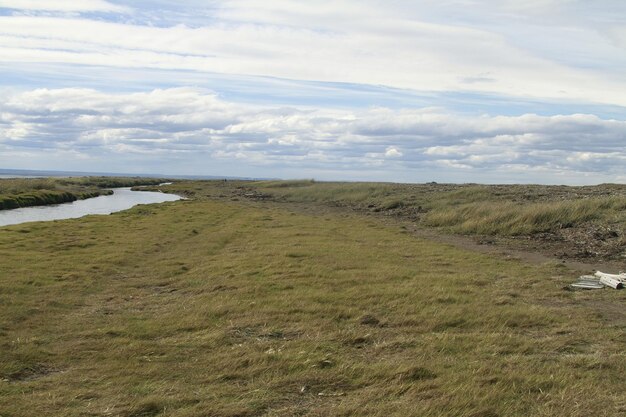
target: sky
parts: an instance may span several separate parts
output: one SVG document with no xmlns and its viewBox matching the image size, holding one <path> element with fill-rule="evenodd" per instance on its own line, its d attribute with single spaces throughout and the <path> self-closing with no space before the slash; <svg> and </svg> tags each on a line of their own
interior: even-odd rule
<svg viewBox="0 0 626 417">
<path fill-rule="evenodd" d="M 309 2 L 290 0 L 190 0 L 186 1 L 50 0 L 0 0 L 0 168 L 18 169 L 228 176 L 362 181 L 585 184 L 626 183 L 626 3 L 622 0 L 320 0 Z"/>
</svg>

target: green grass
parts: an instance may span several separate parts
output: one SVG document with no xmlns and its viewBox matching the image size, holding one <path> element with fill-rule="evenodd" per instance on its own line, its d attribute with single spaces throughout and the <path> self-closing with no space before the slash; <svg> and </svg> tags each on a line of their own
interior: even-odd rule
<svg viewBox="0 0 626 417">
<path fill-rule="evenodd" d="M 0 210 L 63 203 L 105 195 L 113 193 L 106 188 L 123 187 L 130 187 L 140 185 L 154 185 L 164 181 L 159 179 L 100 177 L 77 177 L 75 178 L 56 178 L 0 179 Z"/>
<path fill-rule="evenodd" d="M 96 191 L 75 193 L 75 192 L 51 190 L 38 190 L 36 191 L 24 192 L 16 194 L 0 195 L 0 210 L 5 209 L 11 209 L 23 207 L 36 206 L 55 204 L 59 204 L 97 196 L 105 194 L 112 193 L 112 191 Z"/>
<path fill-rule="evenodd" d="M 412 416 L 618 416 L 626 411 L 626 396 L 621 386 L 625 372 L 623 291 L 569 292 L 561 290 L 574 276 L 557 263 L 537 266 L 491 257 L 417 239 L 398 228 L 383 225 L 374 218 L 339 213 L 299 214 L 272 205 L 195 200 L 139 207 L 113 215 L 0 228 L 0 416 Z M 232 185 L 187 182 L 171 186 L 201 195 L 220 195 Z"/>
<path fill-rule="evenodd" d="M 611 223 L 626 224 L 626 197 L 603 197 L 599 198 L 566 201 L 532 203 L 521 205 L 510 202 L 504 202 L 484 201 L 440 208 L 429 212 L 425 219 L 425 225 L 440 227 L 447 227 L 456 232 L 471 234 L 500 235 L 508 236 L 515 235 L 528 235 L 574 227 L 590 221 L 601 221 L 605 223 Z"/>
<path fill-rule="evenodd" d="M 272 192 L 288 201 L 328 203 L 339 205 L 376 204 L 386 206 L 400 199 L 410 201 L 411 197 L 406 195 L 401 187 L 395 184 L 385 183 L 320 183 L 302 180 L 304 181 L 258 181 L 249 185 L 264 191 Z"/>
<path fill-rule="evenodd" d="M 539 239 L 540 235 L 549 236 L 545 241 L 549 244 L 556 241 L 561 246 L 551 251 L 562 253 L 569 257 L 590 256 L 604 259 L 621 260 L 626 254 L 626 186 L 615 184 L 579 187 L 528 185 L 487 185 L 463 184 L 323 183 L 308 181 L 261 181 L 236 184 L 234 188 L 242 188 L 260 193 L 265 197 L 281 202 L 312 204 L 327 207 L 334 206 L 362 213 L 379 213 L 409 220 L 422 227 L 433 228 L 449 233 L 506 237 L 525 237 L 529 239 Z"/>
</svg>

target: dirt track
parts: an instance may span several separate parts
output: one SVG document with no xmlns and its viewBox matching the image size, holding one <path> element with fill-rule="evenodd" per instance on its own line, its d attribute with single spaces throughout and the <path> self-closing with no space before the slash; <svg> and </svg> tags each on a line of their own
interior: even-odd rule
<svg viewBox="0 0 626 417">
<path fill-rule="evenodd" d="M 339 212 L 363 215 L 377 218 L 388 224 L 394 224 L 405 229 L 418 237 L 448 244 L 477 252 L 496 254 L 509 258 L 519 259 L 535 264 L 549 262 L 557 262 L 581 273 L 590 273 L 597 270 L 613 272 L 626 271 L 626 257 L 621 256 L 621 239 L 617 232 L 609 227 L 588 224 L 577 228 L 565 228 L 554 234 L 543 233 L 531 236 L 512 237 L 472 236 L 449 234 L 437 229 L 424 227 L 419 224 L 419 214 L 414 208 L 406 209 L 379 210 L 372 207 L 333 206 L 321 204 L 287 202 L 268 194 L 252 189 L 242 187 L 234 190 L 236 195 L 230 198 L 259 202 L 265 204 L 275 204 L 295 211 L 318 215 L 330 212 Z M 580 194 L 572 195 L 570 188 L 564 186 L 562 192 L 546 191 L 541 188 L 533 193 L 533 200 L 576 198 Z M 598 189 L 598 187 L 581 187 L 582 192 L 596 196 L 609 195 L 613 190 Z"/>
</svg>

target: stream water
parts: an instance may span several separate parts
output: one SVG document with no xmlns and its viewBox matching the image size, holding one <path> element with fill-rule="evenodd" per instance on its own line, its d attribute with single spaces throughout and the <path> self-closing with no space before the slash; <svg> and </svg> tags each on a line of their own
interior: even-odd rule
<svg viewBox="0 0 626 417">
<path fill-rule="evenodd" d="M 78 218 L 87 215 L 95 214 L 104 215 L 128 209 L 139 204 L 148 204 L 179 200 L 182 198 L 176 195 L 158 192 L 140 191 L 133 191 L 129 188 L 116 188 L 113 195 L 103 196 L 56 205 L 30 207 L 7 210 L 0 210 L 0 227 L 34 221 L 45 221 Z"/>
</svg>

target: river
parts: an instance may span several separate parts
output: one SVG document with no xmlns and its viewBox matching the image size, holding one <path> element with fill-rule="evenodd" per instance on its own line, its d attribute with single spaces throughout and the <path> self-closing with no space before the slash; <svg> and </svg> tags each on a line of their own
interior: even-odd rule
<svg viewBox="0 0 626 417">
<path fill-rule="evenodd" d="M 0 210 L 0 227 L 35 221 L 45 221 L 77 218 L 92 214 L 104 215 L 128 209 L 139 204 L 148 204 L 179 200 L 182 198 L 176 195 L 158 192 L 138 191 L 133 191 L 129 188 L 116 188 L 113 195 L 103 196 L 56 205 L 52 205 L 29 207 L 7 210 Z"/>
</svg>

